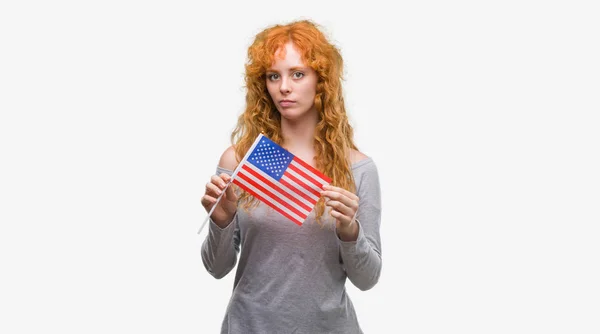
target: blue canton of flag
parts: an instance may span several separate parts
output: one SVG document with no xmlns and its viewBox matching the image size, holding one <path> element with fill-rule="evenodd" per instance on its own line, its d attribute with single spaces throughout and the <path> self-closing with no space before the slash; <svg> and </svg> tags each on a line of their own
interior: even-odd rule
<svg viewBox="0 0 600 334">
<path fill-rule="evenodd" d="M 270 176 L 275 180 L 279 181 L 283 175 L 283 173 L 288 167 L 294 157 L 295 156 L 266 137 L 263 136 L 260 140 L 258 144 L 249 157 L 248 160 L 259 169 Z"/>
</svg>

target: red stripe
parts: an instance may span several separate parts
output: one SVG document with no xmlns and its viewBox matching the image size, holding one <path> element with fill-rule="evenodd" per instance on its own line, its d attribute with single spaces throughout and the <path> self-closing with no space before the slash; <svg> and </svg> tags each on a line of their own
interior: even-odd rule
<svg viewBox="0 0 600 334">
<path fill-rule="evenodd" d="M 240 177 L 262 192 L 268 197 L 282 205 L 302 218 L 306 218 L 307 215 L 302 213 L 297 209 L 292 206 L 288 203 L 281 199 L 281 197 L 276 196 L 268 190 L 253 180 L 243 173 L 238 173 L 239 178 Z M 271 186 L 270 182 L 265 183 Z"/>
<path fill-rule="evenodd" d="M 232 182 L 236 184 L 247 191 L 255 197 L 262 201 L 264 203 L 278 212 L 289 219 L 293 222 L 300 226 L 302 225 L 302 222 L 300 222 L 295 218 L 290 215 L 276 206 L 275 206 L 268 201 L 253 190 L 247 188 L 246 185 L 242 184 L 237 181 L 235 178 Z"/>
<path fill-rule="evenodd" d="M 323 187 L 323 185 L 321 184 L 303 171 L 298 168 L 292 164 L 290 163 L 288 167 L 300 175 L 305 179 L 316 186 L 318 189 L 322 189 Z"/>
<path fill-rule="evenodd" d="M 328 183 L 332 182 L 331 181 L 331 179 L 323 174 L 319 171 L 302 160 L 296 157 L 295 157 L 292 159 L 318 176 L 323 179 Z"/>
<path fill-rule="evenodd" d="M 286 181 L 282 178 L 279 182 L 284 185 L 297 194 L 297 196 L 301 197 L 308 201 L 314 205 L 317 202 L 312 198 L 311 198 L 307 195 L 297 189 L 297 187 L 293 185 Z"/>
<path fill-rule="evenodd" d="M 292 175 L 286 171 L 284 174 L 286 176 L 298 184 L 303 188 L 312 193 L 316 196 L 319 197 L 320 195 L 320 193 L 313 189 L 302 181 Z"/>
<path fill-rule="evenodd" d="M 281 194 L 286 197 L 293 202 L 309 212 L 313 209 L 307 205 L 283 190 L 278 189 L 278 187 L 273 185 L 273 181 L 271 181 L 266 178 L 257 172 L 246 165 L 244 164 L 242 167 L 242 169 L 260 180 L 260 181 L 270 185 Z"/>
</svg>

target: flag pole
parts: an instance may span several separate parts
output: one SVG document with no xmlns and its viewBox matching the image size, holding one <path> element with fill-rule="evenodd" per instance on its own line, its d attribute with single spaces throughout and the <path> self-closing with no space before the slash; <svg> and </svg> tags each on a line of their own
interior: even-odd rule
<svg viewBox="0 0 600 334">
<path fill-rule="evenodd" d="M 237 174 L 240 169 L 251 153 L 259 142 L 263 135 L 264 134 L 260 133 L 252 145 L 246 153 L 244 157 L 240 162 L 231 176 L 230 181 L 226 185 L 222 192 L 218 197 L 215 203 L 209 212 L 200 228 L 196 234 L 200 234 L 203 229 L 208 221 L 214 210 L 217 206 L 221 198 L 222 198 L 230 184 L 232 183 L 234 178 Z"/>
</svg>

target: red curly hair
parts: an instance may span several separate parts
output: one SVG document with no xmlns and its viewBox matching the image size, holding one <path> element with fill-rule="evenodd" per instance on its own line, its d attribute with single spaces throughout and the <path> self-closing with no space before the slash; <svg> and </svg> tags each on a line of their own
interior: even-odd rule
<svg viewBox="0 0 600 334">
<path fill-rule="evenodd" d="M 314 136 L 316 168 L 332 179 L 332 185 L 354 192 L 355 186 L 349 156 L 352 149 L 357 149 L 353 140 L 353 129 L 349 123 L 345 108 L 342 89 L 343 71 L 343 61 L 338 48 L 329 42 L 317 25 L 309 20 L 302 20 L 283 25 L 274 25 L 258 33 L 248 51 L 248 60 L 245 66 L 245 81 L 247 90 L 245 111 L 239 116 L 237 125 L 231 135 L 231 139 L 238 162 L 244 156 L 260 132 L 280 145 L 283 141 L 281 130 L 280 115 L 267 90 L 266 83 L 266 70 L 274 63 L 276 52 L 281 49 L 285 50 L 284 44 L 292 42 L 301 55 L 302 62 L 316 71 L 318 78 L 314 103 L 319 116 Z M 239 199 L 246 209 L 257 202 L 248 192 L 243 192 Z M 316 205 L 316 217 L 319 222 L 324 210 L 324 202 L 322 198 Z"/>
</svg>

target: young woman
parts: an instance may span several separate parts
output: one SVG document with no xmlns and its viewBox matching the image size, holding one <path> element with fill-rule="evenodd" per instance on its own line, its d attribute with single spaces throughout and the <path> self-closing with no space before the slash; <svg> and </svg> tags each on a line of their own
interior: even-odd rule
<svg viewBox="0 0 600 334">
<path fill-rule="evenodd" d="M 223 278 L 237 265 L 233 291 L 222 325 L 222 333 L 362 333 L 353 305 L 345 290 L 346 278 L 361 290 L 368 290 L 378 282 L 382 266 L 380 232 L 381 197 L 377 168 L 373 160 L 357 150 L 345 110 L 342 89 L 343 61 L 338 49 L 330 43 L 315 23 L 305 20 L 270 27 L 259 33 L 249 49 L 246 67 L 246 108 L 232 134 L 232 145 L 221 156 L 216 174 L 210 179 L 201 202 L 208 213 L 226 187 L 225 192 L 210 217 L 208 234 L 202 246 L 202 260 L 208 272 L 216 278 Z M 227 186 L 231 175 L 260 132 L 332 179 L 331 185 L 323 188 L 321 199 L 301 227 L 233 185 Z"/>
</svg>

